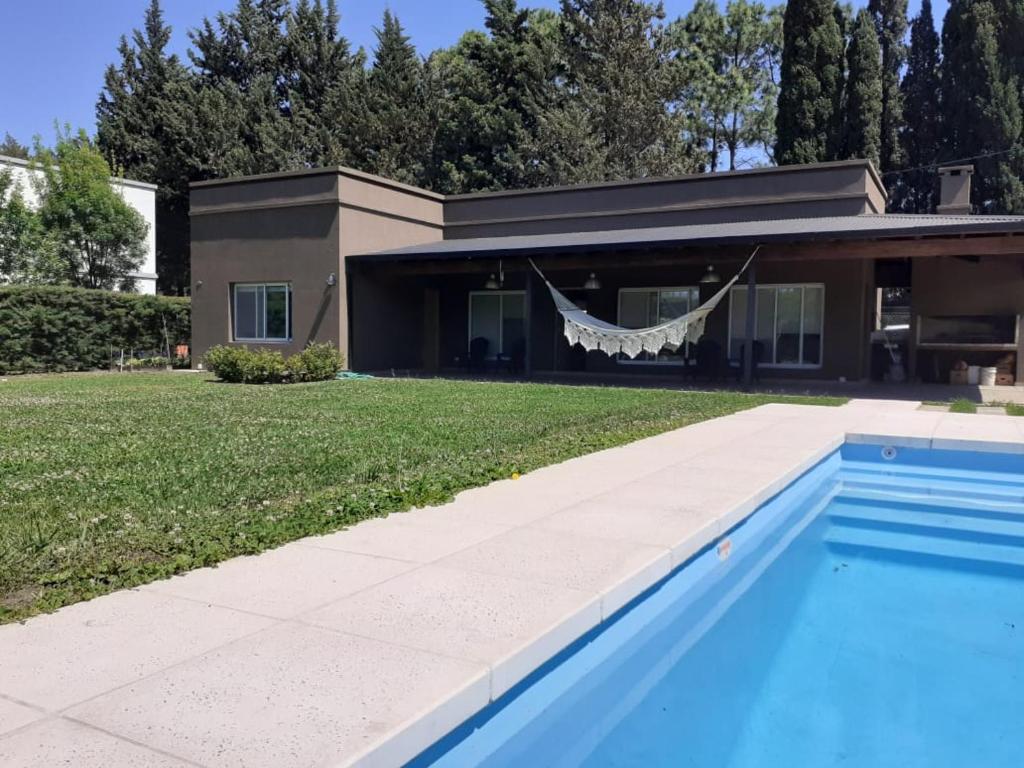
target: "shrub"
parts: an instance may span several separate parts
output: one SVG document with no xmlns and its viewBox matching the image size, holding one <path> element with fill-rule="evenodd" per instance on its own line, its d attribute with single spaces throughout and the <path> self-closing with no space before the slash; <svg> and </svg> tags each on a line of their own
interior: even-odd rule
<svg viewBox="0 0 1024 768">
<path fill-rule="evenodd" d="M 207 368 L 219 378 L 225 382 L 259 384 L 265 383 L 322 381 L 332 379 L 344 364 L 343 356 L 329 343 L 311 345 L 301 352 L 285 360 L 278 350 L 252 349 L 242 346 L 216 346 L 209 349 L 204 357 Z"/>
<path fill-rule="evenodd" d="M 321 381 L 333 379 L 344 366 L 344 357 L 330 342 L 318 344 L 314 343 L 309 345 L 302 352 L 288 358 L 287 365 L 292 381 L 303 382 Z"/>
<path fill-rule="evenodd" d="M 0 286 L 0 373 L 58 372 L 107 368 L 113 355 L 124 349 L 126 357 L 133 351 L 160 352 L 169 344 L 172 350 L 179 344 L 187 344 L 190 336 L 190 304 L 187 298 L 142 295 L 60 286 L 19 286 Z M 167 339 L 163 332 L 166 323 Z"/>
</svg>

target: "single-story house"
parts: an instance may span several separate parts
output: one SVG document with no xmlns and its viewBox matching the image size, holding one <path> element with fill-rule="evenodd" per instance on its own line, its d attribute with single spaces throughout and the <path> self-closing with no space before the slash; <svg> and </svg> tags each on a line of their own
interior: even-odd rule
<svg viewBox="0 0 1024 768">
<path fill-rule="evenodd" d="M 722 377 L 739 367 L 750 334 L 759 377 L 857 381 L 890 377 L 942 382 L 964 363 L 999 369 L 1002 383 L 1024 382 L 1024 217 L 969 215 L 970 166 L 941 169 L 941 204 L 938 215 L 887 215 L 885 188 L 871 163 L 857 160 L 666 178 L 445 196 L 345 168 L 328 168 L 199 182 L 191 188 L 194 359 L 216 344 L 270 345 L 290 354 L 312 341 L 331 341 L 342 348 L 353 370 L 439 372 L 505 369 L 526 374 L 644 374 L 678 376 L 695 368 L 694 344 L 628 359 L 570 347 L 563 335 L 562 320 L 530 259 L 561 292 L 596 318 L 629 327 L 648 327 L 696 308 L 736 273 L 757 246 L 752 266 L 708 319 L 705 349 L 720 356 Z"/>
<path fill-rule="evenodd" d="M 119 193 L 126 202 L 140 214 L 147 224 L 147 235 L 144 258 L 137 271 L 133 272 L 132 276 L 135 280 L 135 292 L 145 294 L 155 294 L 157 278 L 156 269 L 156 185 L 122 178 L 111 178 L 111 187 Z M 38 201 L 34 180 L 41 172 L 30 167 L 29 161 L 0 154 L 0 171 L 10 171 L 15 184 L 29 206 L 35 207 Z"/>
</svg>

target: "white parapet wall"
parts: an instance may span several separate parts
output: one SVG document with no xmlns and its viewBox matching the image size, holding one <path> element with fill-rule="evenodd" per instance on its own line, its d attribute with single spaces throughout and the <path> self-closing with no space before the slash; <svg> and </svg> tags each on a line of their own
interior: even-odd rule
<svg viewBox="0 0 1024 768">
<path fill-rule="evenodd" d="M 140 213 L 147 225 L 146 251 L 144 259 L 138 270 L 133 275 L 136 281 L 136 292 L 144 294 L 156 294 L 156 225 L 155 210 L 157 185 L 112 177 L 111 182 L 113 188 L 120 193 L 126 202 Z M 39 201 L 31 176 L 40 173 L 29 168 L 29 162 L 21 159 L 0 155 L 0 170 L 11 170 L 15 182 L 29 205 L 35 206 Z"/>
</svg>

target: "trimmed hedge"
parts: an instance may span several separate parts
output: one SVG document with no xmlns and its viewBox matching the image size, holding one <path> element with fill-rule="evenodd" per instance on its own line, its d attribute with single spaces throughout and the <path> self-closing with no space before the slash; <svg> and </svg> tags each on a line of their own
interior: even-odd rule
<svg viewBox="0 0 1024 768">
<path fill-rule="evenodd" d="M 279 350 L 251 349 L 244 346 L 214 346 L 207 351 L 204 360 L 207 368 L 223 381 L 233 383 L 266 384 L 323 381 L 333 379 L 344 366 L 344 356 L 329 342 L 309 345 L 301 352 L 285 359 Z"/>
<path fill-rule="evenodd" d="M 123 349 L 126 359 L 131 351 L 161 355 L 165 351 L 164 321 L 173 355 L 175 345 L 190 343 L 190 301 L 186 298 L 143 295 L 58 286 L 0 286 L 0 374 L 75 371 L 109 367 L 112 357 Z"/>
</svg>

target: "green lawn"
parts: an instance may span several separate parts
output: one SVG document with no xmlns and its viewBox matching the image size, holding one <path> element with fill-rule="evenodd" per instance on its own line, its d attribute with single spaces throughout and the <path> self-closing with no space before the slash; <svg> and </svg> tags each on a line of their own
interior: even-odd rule
<svg viewBox="0 0 1024 768">
<path fill-rule="evenodd" d="M 582 454 L 780 398 L 729 393 L 710 394 L 634 389 L 387 379 L 276 386 L 225 385 L 196 374 L 120 374 L 10 378 L 0 384 L 0 621 L 9 621 L 123 587 L 269 547 L 303 536 L 337 529 L 362 518 L 446 500 L 460 490 Z"/>
</svg>

